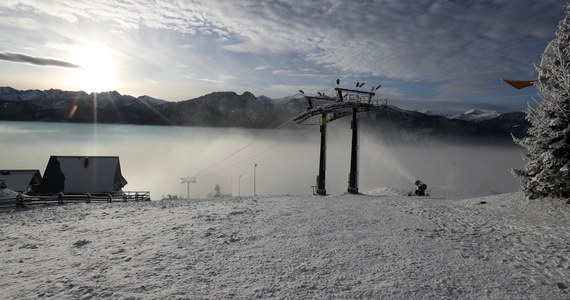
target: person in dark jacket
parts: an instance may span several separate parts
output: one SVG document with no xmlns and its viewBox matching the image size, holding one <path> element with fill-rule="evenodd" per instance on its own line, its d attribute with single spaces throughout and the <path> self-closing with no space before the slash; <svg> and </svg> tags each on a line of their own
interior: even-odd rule
<svg viewBox="0 0 570 300">
<path fill-rule="evenodd" d="M 426 196 L 426 192 L 427 186 L 426 184 L 419 180 L 416 180 L 415 183 L 416 187 L 415 194 L 417 196 Z"/>
</svg>

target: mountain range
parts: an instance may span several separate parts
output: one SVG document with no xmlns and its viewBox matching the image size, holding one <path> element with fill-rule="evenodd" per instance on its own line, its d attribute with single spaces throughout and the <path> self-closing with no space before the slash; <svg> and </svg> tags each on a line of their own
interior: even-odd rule
<svg viewBox="0 0 570 300">
<path fill-rule="evenodd" d="M 89 94 L 81 91 L 64 91 L 56 89 L 44 90 L 19 90 L 8 87 L 0 87 L 0 120 L 93 123 L 91 122 L 122 124 L 189 126 L 263 128 L 274 128 L 283 124 L 306 109 L 307 103 L 303 98 L 293 98 L 273 99 L 263 96 L 256 97 L 250 91 L 239 95 L 234 92 L 215 92 L 193 99 L 177 102 L 171 102 L 147 96 L 135 97 L 121 94 L 115 91 Z M 441 138 L 465 141 L 471 140 L 512 143 L 511 133 L 518 137 L 525 136 L 530 125 L 522 112 L 502 113 L 473 110 L 449 117 L 405 110 L 392 106 L 383 109 L 362 113 L 360 119 L 363 128 L 372 132 L 384 139 L 395 141 L 402 140 L 404 136 L 413 136 L 414 140 Z"/>
</svg>

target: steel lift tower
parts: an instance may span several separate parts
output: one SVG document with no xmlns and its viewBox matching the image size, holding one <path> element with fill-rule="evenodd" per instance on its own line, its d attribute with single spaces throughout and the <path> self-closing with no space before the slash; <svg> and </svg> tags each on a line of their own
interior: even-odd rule
<svg viewBox="0 0 570 300">
<path fill-rule="evenodd" d="M 186 177 L 182 177 L 181 180 L 181 184 L 187 184 L 187 200 L 191 199 L 189 197 L 190 182 L 191 183 L 196 183 L 196 177 L 192 177 L 188 176 Z"/>
<path fill-rule="evenodd" d="M 298 115 L 294 120 L 298 124 L 302 124 L 313 117 L 320 116 L 320 148 L 319 171 L 317 178 L 317 189 L 316 191 L 318 195 L 326 195 L 325 178 L 326 180 L 326 156 L 327 124 L 337 119 L 347 116 L 352 116 L 351 127 L 352 131 L 351 148 L 351 159 L 348 184 L 348 192 L 354 194 L 358 194 L 359 148 L 359 122 L 357 116 L 359 112 L 383 109 L 387 107 L 386 103 L 380 104 L 378 100 L 372 100 L 375 95 L 375 91 L 379 89 L 380 85 L 373 87 L 371 91 L 366 91 L 360 90 L 364 83 L 357 82 L 356 89 L 350 89 L 338 87 L 334 89 L 337 93 L 337 97 L 329 97 L 321 93 L 317 96 L 310 96 L 304 95 L 304 91 L 300 91 L 308 102 L 308 106 L 306 111 Z M 341 82 L 337 78 L 337 85 Z M 320 105 L 315 105 L 319 103 L 325 103 Z"/>
</svg>

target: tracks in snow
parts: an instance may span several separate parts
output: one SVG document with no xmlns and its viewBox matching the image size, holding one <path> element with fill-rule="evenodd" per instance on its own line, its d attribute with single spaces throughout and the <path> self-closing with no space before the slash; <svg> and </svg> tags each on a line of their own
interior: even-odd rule
<svg viewBox="0 0 570 300">
<path fill-rule="evenodd" d="M 552 216 L 530 215 L 522 210 L 519 218 L 505 217 L 505 208 L 498 203 L 493 203 L 492 199 L 485 204 L 468 200 L 454 201 L 435 201 L 429 204 L 412 201 L 405 205 L 405 213 L 420 216 L 429 220 L 435 224 L 435 229 L 416 229 L 417 233 L 425 239 L 441 239 L 449 241 L 464 259 L 489 264 L 490 267 L 495 267 L 507 270 L 514 286 L 546 286 L 558 289 L 567 296 L 570 291 L 570 236 L 565 225 L 567 221 L 555 219 L 547 219 Z M 533 223 L 529 222 L 528 218 L 535 219 Z M 508 213 L 512 214 L 512 207 Z"/>
</svg>

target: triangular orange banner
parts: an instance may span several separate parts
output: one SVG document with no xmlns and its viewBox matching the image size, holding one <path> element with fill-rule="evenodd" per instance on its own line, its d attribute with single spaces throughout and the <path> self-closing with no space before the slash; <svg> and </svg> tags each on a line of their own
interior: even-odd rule
<svg viewBox="0 0 570 300">
<path fill-rule="evenodd" d="M 521 89 L 532 86 L 538 81 L 536 80 L 511 80 L 503 79 L 504 83 L 505 82 L 516 89 Z"/>
</svg>

